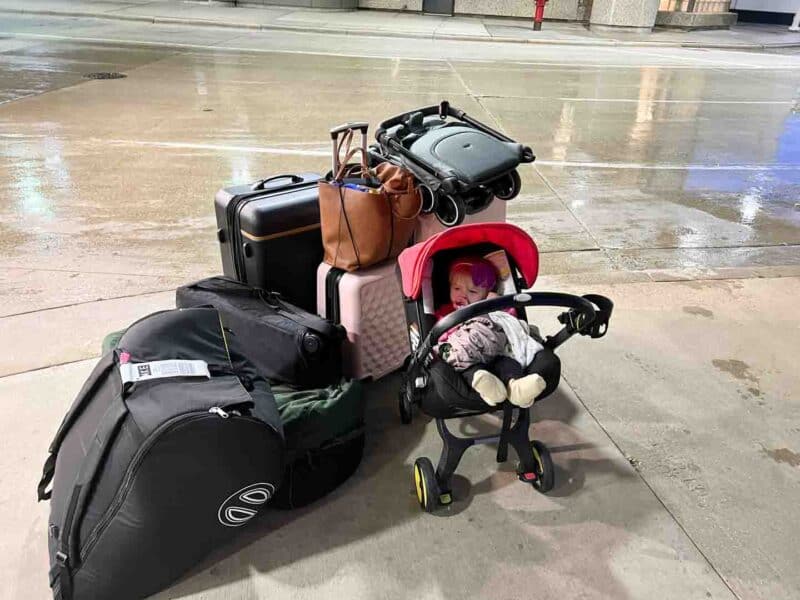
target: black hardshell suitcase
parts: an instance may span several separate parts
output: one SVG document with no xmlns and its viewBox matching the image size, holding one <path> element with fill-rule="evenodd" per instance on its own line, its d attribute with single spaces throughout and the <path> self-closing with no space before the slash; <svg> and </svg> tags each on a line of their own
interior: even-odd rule
<svg viewBox="0 0 800 600">
<path fill-rule="evenodd" d="M 323 257 L 318 198 L 318 181 L 323 177 L 315 173 L 302 173 L 295 175 L 279 175 L 252 184 L 232 186 L 218 191 L 215 198 L 215 209 L 224 275 L 256 288 L 278 292 L 298 306 L 310 312 L 316 311 L 316 270 Z"/>
<path fill-rule="evenodd" d="M 180 308 L 212 306 L 218 310 L 228 333 L 235 338 L 250 362 L 258 369 L 259 373 L 271 381 L 276 381 L 305 389 L 323 387 L 338 383 L 342 376 L 341 348 L 345 333 L 343 327 L 291 304 L 279 295 L 252 288 L 240 282 L 223 277 L 212 277 L 177 288 L 175 305 Z"/>
<path fill-rule="evenodd" d="M 216 310 L 204 309 L 162 311 L 141 319 L 126 330 L 115 348 L 101 358 L 64 419 L 53 442 L 38 489 L 38 498 L 51 500 L 49 525 L 50 581 L 55 599 L 114 598 L 119 600 L 144 598 L 164 588 L 219 548 L 232 541 L 246 522 L 273 496 L 283 477 L 285 456 L 281 419 L 268 384 L 243 358 L 234 339 L 227 339 Z"/>
</svg>

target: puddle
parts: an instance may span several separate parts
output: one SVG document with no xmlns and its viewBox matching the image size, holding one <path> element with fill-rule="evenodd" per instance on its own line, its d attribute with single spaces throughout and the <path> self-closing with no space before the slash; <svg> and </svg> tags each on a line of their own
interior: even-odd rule
<svg viewBox="0 0 800 600">
<path fill-rule="evenodd" d="M 718 369 L 728 373 L 737 379 L 749 381 L 757 384 L 759 381 L 756 376 L 749 372 L 750 367 L 745 362 L 735 359 L 721 360 L 723 359 L 713 359 L 712 364 Z"/>
<path fill-rule="evenodd" d="M 778 463 L 786 463 L 793 467 L 800 466 L 800 454 L 794 452 L 786 448 L 768 450 L 764 448 L 763 452 Z"/>
<path fill-rule="evenodd" d="M 701 307 L 695 306 L 684 306 L 683 311 L 689 314 L 696 315 L 713 319 L 714 313 L 711 311 Z"/>
</svg>

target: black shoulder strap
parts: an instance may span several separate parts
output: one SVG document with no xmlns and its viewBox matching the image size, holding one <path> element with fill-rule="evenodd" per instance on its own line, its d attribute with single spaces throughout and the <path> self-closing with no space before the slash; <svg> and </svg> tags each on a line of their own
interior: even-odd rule
<svg viewBox="0 0 800 600">
<path fill-rule="evenodd" d="M 76 478 L 61 531 L 56 559 L 58 574 L 57 581 L 60 587 L 59 596 L 61 600 L 71 600 L 72 592 L 72 574 L 80 563 L 80 554 L 78 546 L 78 537 L 82 516 L 100 466 L 117 435 L 118 429 L 128 412 L 127 408 L 122 398 L 121 382 L 114 391 L 114 399 L 102 418 L 94 435 L 90 446 Z"/>
<path fill-rule="evenodd" d="M 109 352 L 101 358 L 82 388 L 72 406 L 64 418 L 49 448 L 49 455 L 45 462 L 42 477 L 37 488 L 39 501 L 49 499 L 51 495 L 46 489 L 50 483 L 54 474 L 56 458 L 59 448 L 64 438 L 83 410 L 88 400 L 92 398 L 97 388 L 106 378 L 115 365 L 113 352 Z"/>
<path fill-rule="evenodd" d="M 262 293 L 262 300 L 276 310 L 279 314 L 292 321 L 306 328 L 326 336 L 336 336 L 343 337 L 340 327 L 330 321 L 306 312 L 283 301 L 280 295 L 273 292 Z"/>
</svg>

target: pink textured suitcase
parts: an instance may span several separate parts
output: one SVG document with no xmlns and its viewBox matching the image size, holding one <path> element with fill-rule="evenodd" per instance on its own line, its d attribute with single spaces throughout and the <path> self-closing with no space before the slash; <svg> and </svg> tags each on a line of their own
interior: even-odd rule
<svg viewBox="0 0 800 600">
<path fill-rule="evenodd" d="M 324 263 L 320 264 L 317 273 L 317 304 L 318 314 L 344 326 L 348 334 L 343 346 L 343 371 L 345 376 L 356 379 L 371 378 L 375 380 L 401 367 L 410 351 L 406 334 L 406 326 L 400 284 L 395 271 L 397 261 L 392 260 L 369 268 L 349 273 Z"/>
</svg>

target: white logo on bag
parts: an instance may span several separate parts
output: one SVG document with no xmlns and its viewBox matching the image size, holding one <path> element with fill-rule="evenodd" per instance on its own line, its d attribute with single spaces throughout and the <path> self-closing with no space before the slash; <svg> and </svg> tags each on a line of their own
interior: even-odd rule
<svg viewBox="0 0 800 600">
<path fill-rule="evenodd" d="M 258 508 L 270 499 L 275 490 L 275 486 L 270 483 L 256 483 L 245 487 L 229 496 L 221 505 L 218 511 L 218 519 L 221 524 L 228 527 L 236 527 L 241 526 L 257 514 Z"/>
</svg>

